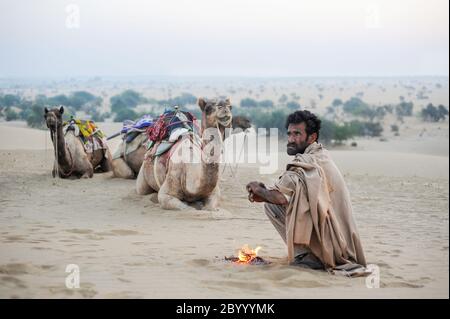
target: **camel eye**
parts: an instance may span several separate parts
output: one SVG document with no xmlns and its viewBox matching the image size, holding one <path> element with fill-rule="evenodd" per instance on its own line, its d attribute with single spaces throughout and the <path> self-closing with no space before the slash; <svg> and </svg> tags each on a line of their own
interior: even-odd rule
<svg viewBox="0 0 450 319">
<path fill-rule="evenodd" d="M 205 109 L 206 114 L 210 114 L 214 111 L 214 107 L 210 105 L 208 105 Z"/>
</svg>

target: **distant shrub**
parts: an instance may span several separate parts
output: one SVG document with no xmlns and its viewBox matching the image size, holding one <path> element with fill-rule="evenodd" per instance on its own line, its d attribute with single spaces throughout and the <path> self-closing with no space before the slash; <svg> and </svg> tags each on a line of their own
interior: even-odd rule
<svg viewBox="0 0 450 319">
<path fill-rule="evenodd" d="M 115 116 L 114 119 L 115 122 L 122 122 L 126 120 L 136 120 L 138 116 L 136 112 L 133 110 L 129 108 L 122 108 L 117 111 Z"/>
<path fill-rule="evenodd" d="M 349 122 L 350 132 L 352 136 L 363 136 L 376 137 L 380 136 L 383 131 L 383 129 L 380 123 L 376 122 L 363 122 L 356 120 Z"/>
<path fill-rule="evenodd" d="M 81 108 L 87 104 L 98 105 L 100 105 L 102 100 L 100 97 L 97 97 L 90 93 L 85 91 L 77 91 L 72 93 L 69 97 L 69 101 L 67 104 L 63 104 L 63 105 L 67 105 L 72 107 L 76 110 L 80 110 Z"/>
<path fill-rule="evenodd" d="M 42 95 L 39 97 L 41 103 L 46 105 L 53 106 L 62 105 L 67 106 L 72 105 L 72 103 L 70 99 L 65 95 L 59 95 L 52 97 L 47 98 L 46 96 Z M 79 102 L 80 101 L 76 102 L 79 103 Z"/>
<path fill-rule="evenodd" d="M 37 128 L 43 128 L 45 124 L 44 119 L 44 106 L 40 104 L 33 104 L 31 108 L 29 109 L 28 109 L 26 121 L 28 126 L 30 127 Z"/>
<path fill-rule="evenodd" d="M 176 96 L 176 97 L 165 100 L 160 100 L 159 99 L 158 104 L 166 107 L 178 106 L 183 107 L 187 105 L 191 105 L 196 104 L 197 100 L 197 97 L 189 93 L 182 93 L 180 96 Z M 147 99 L 147 101 L 151 101 L 149 100 Z"/>
<path fill-rule="evenodd" d="M 394 107 L 391 105 L 384 105 L 383 107 L 387 113 L 388 113 L 392 114 L 394 110 Z"/>
<path fill-rule="evenodd" d="M 301 106 L 298 102 L 292 101 L 288 102 L 285 106 L 291 110 L 300 110 Z"/>
<path fill-rule="evenodd" d="M 361 100 L 361 99 L 357 97 L 353 97 L 347 101 L 343 104 L 343 108 L 344 112 L 351 114 L 355 116 L 360 116 L 367 117 L 373 114 L 373 111 L 368 104 Z"/>
<path fill-rule="evenodd" d="M 251 98 L 245 98 L 240 101 L 240 106 L 243 107 L 256 107 L 258 106 L 258 102 L 255 100 Z"/>
<path fill-rule="evenodd" d="M 146 99 L 141 96 L 141 94 L 133 90 L 127 90 L 119 94 L 114 96 L 110 98 L 111 106 L 111 110 L 113 113 L 117 113 L 121 110 L 127 108 L 135 108 L 138 104 L 143 103 L 145 103 Z"/>
<path fill-rule="evenodd" d="M 394 124 L 392 125 L 391 126 L 391 131 L 394 132 L 398 132 L 399 130 L 399 129 L 398 125 Z"/>
<path fill-rule="evenodd" d="M 365 122 L 363 125 L 365 135 L 368 136 L 372 137 L 376 137 L 381 136 L 381 134 L 383 131 L 383 129 L 380 123 L 376 122 L 375 123 L 371 122 Z"/>
<path fill-rule="evenodd" d="M 11 94 L 5 94 L 7 95 L 0 96 L 0 106 L 6 107 L 17 106 L 20 104 L 21 100 L 20 96 Z"/>
<path fill-rule="evenodd" d="M 279 98 L 278 102 L 282 104 L 286 103 L 288 99 L 288 96 L 285 94 L 284 94 Z"/>
<path fill-rule="evenodd" d="M 5 112 L 5 117 L 6 121 L 11 121 L 18 120 L 19 118 L 19 114 L 15 111 L 10 108 L 7 108 Z"/>
<path fill-rule="evenodd" d="M 413 107 L 413 103 L 411 102 L 401 102 L 400 104 L 396 105 L 395 109 L 397 116 L 401 117 L 406 116 L 412 116 Z"/>
<path fill-rule="evenodd" d="M 374 112 L 374 116 L 378 118 L 379 119 L 383 119 L 386 114 L 386 109 L 382 106 L 380 106 L 376 108 Z"/>
<path fill-rule="evenodd" d="M 343 105 L 343 101 L 340 99 L 334 99 L 332 103 L 333 108 L 334 107 L 337 107 Z"/>
<path fill-rule="evenodd" d="M 439 122 L 437 121 L 444 120 L 448 116 L 449 112 L 446 107 L 445 108 L 442 104 L 437 107 L 431 103 L 429 104 L 428 104 L 426 108 L 425 108 L 421 111 L 421 115 L 424 121 L 435 122 Z"/>
<path fill-rule="evenodd" d="M 274 105 L 273 101 L 271 100 L 265 100 L 258 102 L 258 106 L 263 107 L 273 107 Z"/>
</svg>

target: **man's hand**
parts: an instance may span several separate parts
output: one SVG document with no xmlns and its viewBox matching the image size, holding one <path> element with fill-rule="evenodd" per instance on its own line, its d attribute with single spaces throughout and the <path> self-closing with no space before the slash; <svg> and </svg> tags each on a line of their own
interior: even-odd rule
<svg viewBox="0 0 450 319">
<path fill-rule="evenodd" d="M 287 205 L 288 201 L 283 194 L 276 190 L 268 190 L 263 183 L 254 181 L 249 183 L 246 187 L 249 194 L 248 198 L 250 202 L 266 202 L 278 205 Z"/>
<path fill-rule="evenodd" d="M 266 188 L 264 184 L 260 182 L 254 181 L 249 183 L 248 182 L 247 187 L 246 185 L 248 191 L 251 192 L 249 191 L 255 192 L 255 190 L 259 187 L 261 187 L 265 189 Z"/>
<path fill-rule="evenodd" d="M 262 183 L 254 181 L 255 182 L 250 182 L 246 187 L 248 192 L 249 192 L 248 198 L 250 202 L 262 202 L 264 201 L 261 197 L 257 195 L 258 189 L 261 188 L 266 189 L 265 185 Z"/>
</svg>

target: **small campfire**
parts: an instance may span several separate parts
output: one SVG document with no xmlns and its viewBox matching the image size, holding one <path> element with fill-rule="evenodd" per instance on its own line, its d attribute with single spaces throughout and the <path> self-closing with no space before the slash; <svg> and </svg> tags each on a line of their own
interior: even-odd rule
<svg viewBox="0 0 450 319">
<path fill-rule="evenodd" d="M 248 245 L 244 245 L 239 251 L 237 257 L 231 256 L 233 257 L 225 257 L 225 260 L 233 263 L 240 264 L 260 265 L 269 264 L 269 262 L 258 256 L 258 252 L 261 248 L 262 247 L 258 247 L 253 250 Z"/>
</svg>

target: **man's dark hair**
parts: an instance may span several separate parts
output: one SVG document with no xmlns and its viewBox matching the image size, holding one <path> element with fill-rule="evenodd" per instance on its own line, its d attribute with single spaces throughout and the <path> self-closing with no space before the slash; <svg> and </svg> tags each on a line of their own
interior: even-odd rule
<svg viewBox="0 0 450 319">
<path fill-rule="evenodd" d="M 317 133 L 317 142 L 319 138 L 319 133 L 321 126 L 321 121 L 316 115 L 312 113 L 307 110 L 302 110 L 300 111 L 294 111 L 296 112 L 290 114 L 287 118 L 285 128 L 286 126 L 286 130 L 290 124 L 299 124 L 303 122 L 305 123 L 306 128 L 306 132 L 309 136 L 314 133 Z"/>
</svg>

